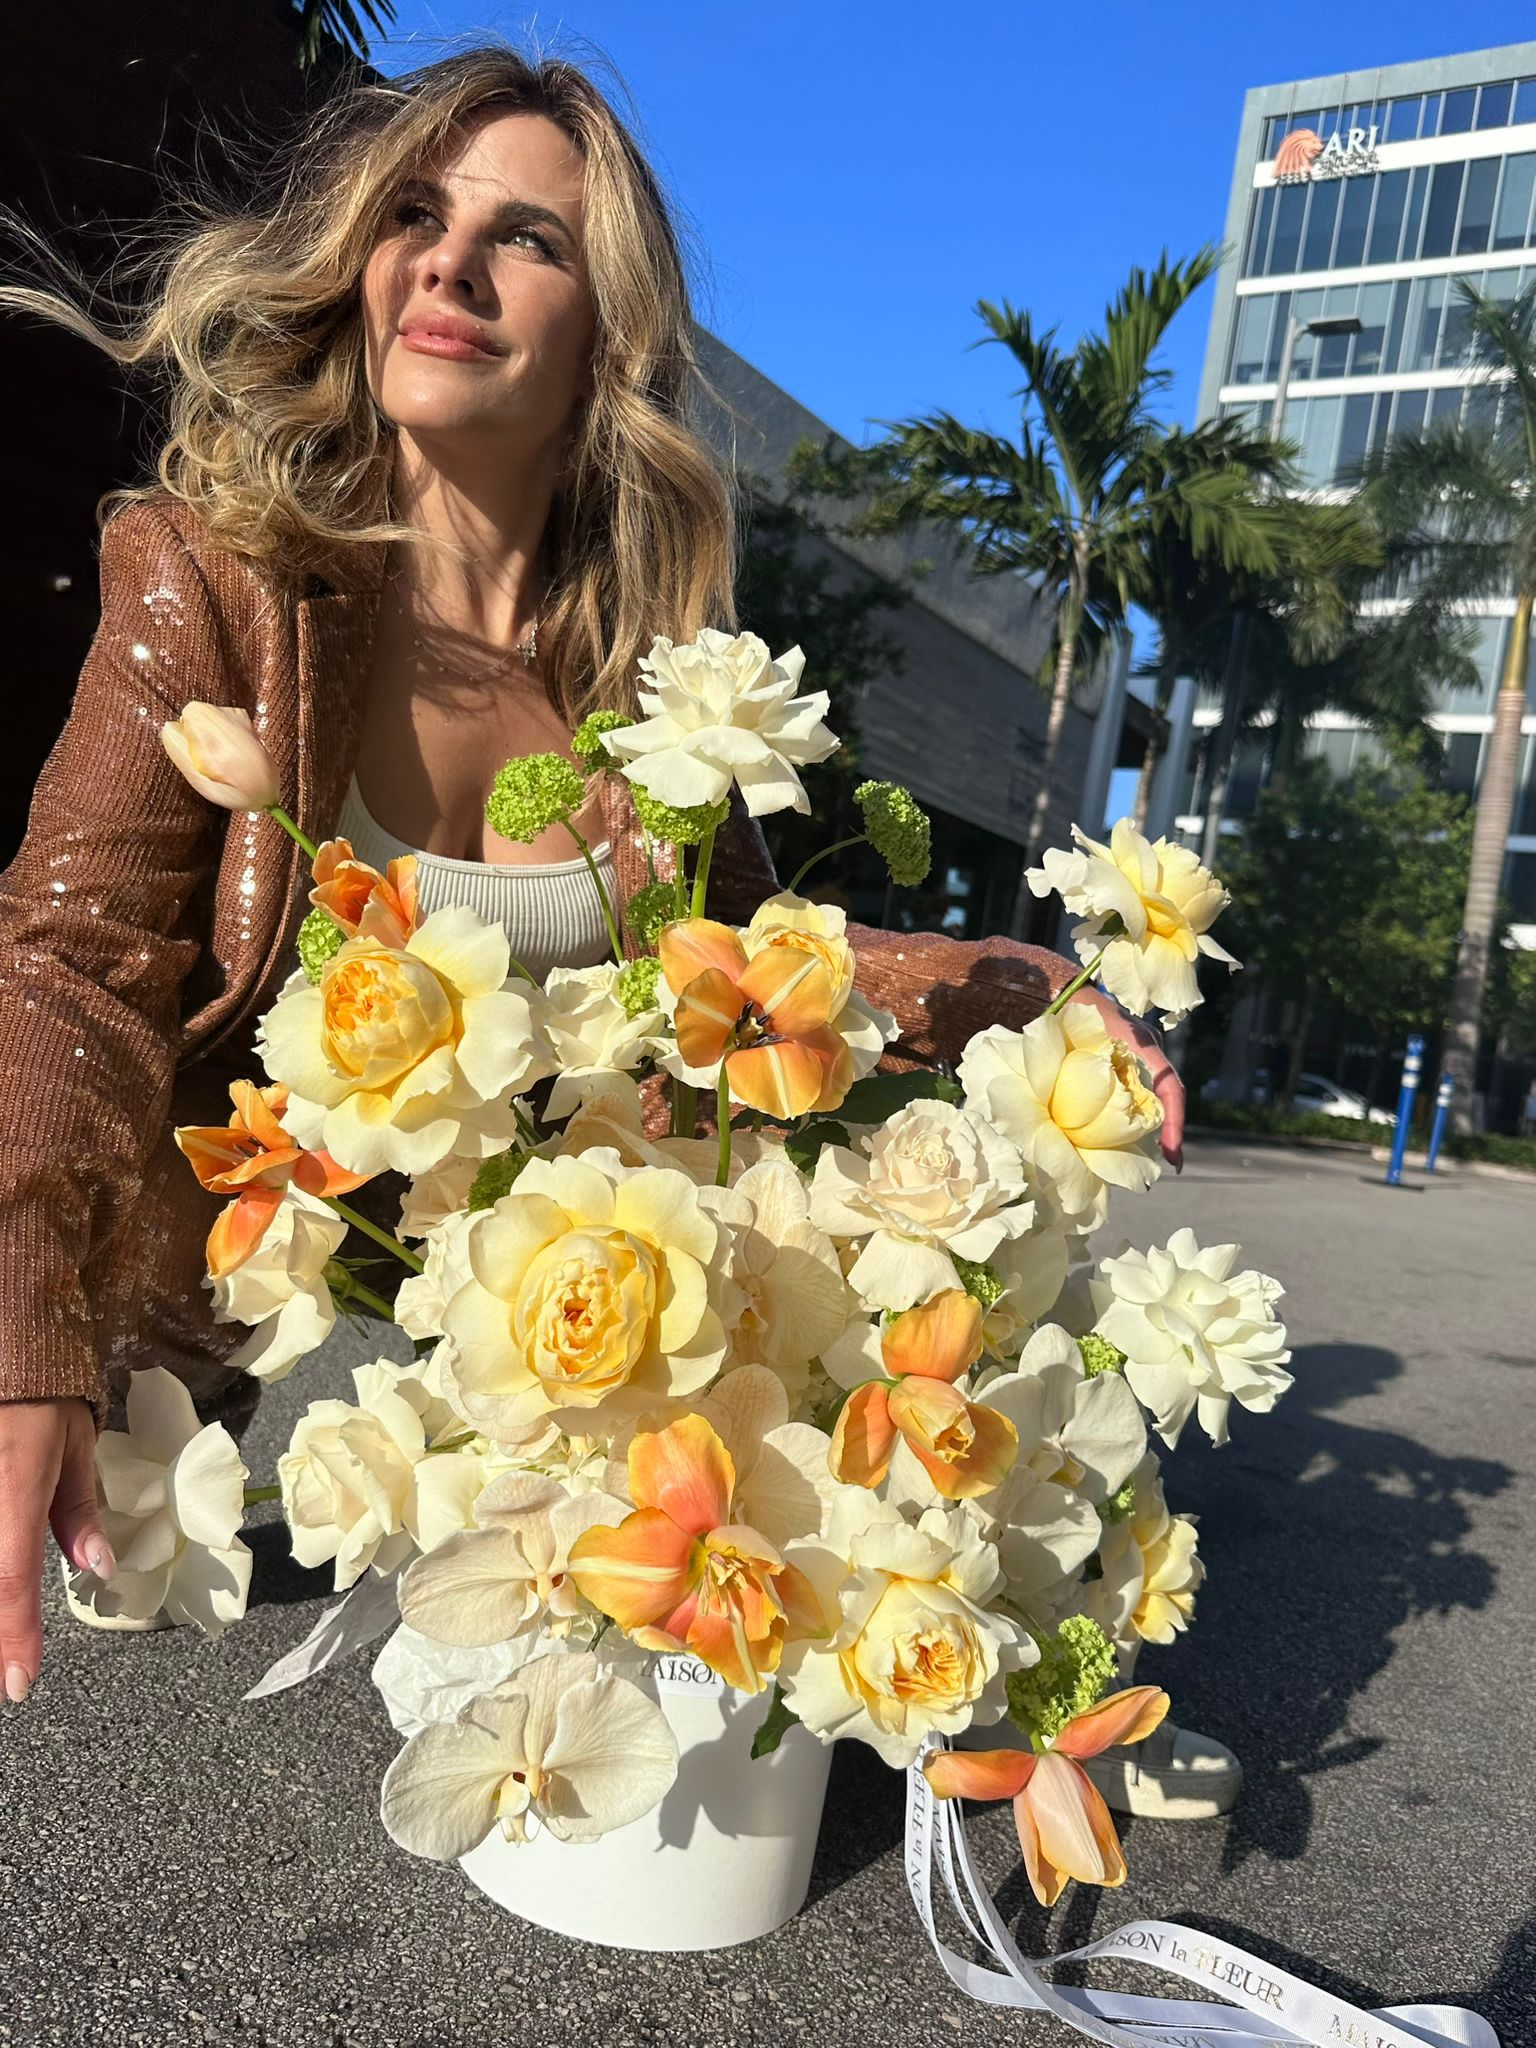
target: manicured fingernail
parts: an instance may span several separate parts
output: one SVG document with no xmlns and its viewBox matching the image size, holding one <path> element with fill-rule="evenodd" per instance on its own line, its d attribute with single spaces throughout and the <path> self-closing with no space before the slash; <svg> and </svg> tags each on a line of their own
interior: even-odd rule
<svg viewBox="0 0 1536 2048">
<path fill-rule="evenodd" d="M 85 1540 L 84 1552 L 88 1569 L 100 1580 L 109 1581 L 115 1573 L 116 1562 L 110 1547 L 103 1536 L 94 1533 Z"/>
<path fill-rule="evenodd" d="M 25 1668 L 18 1664 L 12 1663 L 6 1666 L 5 1677 L 5 1686 L 7 1698 L 13 1703 L 18 1704 L 25 1702 L 30 1690 L 31 1680 Z"/>
</svg>

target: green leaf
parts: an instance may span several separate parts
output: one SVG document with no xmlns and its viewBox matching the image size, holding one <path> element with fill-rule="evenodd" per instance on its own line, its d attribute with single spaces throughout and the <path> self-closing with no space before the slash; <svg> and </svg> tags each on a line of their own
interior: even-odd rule
<svg viewBox="0 0 1536 2048">
<path fill-rule="evenodd" d="M 931 1070 L 922 1069 L 900 1074 L 872 1074 L 853 1084 L 839 1107 L 842 1117 L 849 1123 L 881 1124 L 914 1101 L 928 1098 L 958 1104 L 963 1093 L 957 1081 Z"/>
<path fill-rule="evenodd" d="M 820 1151 L 829 1144 L 851 1146 L 851 1135 L 842 1123 L 828 1119 L 816 1121 L 789 1135 L 784 1142 L 785 1156 L 804 1174 L 813 1172 Z"/>
<path fill-rule="evenodd" d="M 781 1686 L 776 1684 L 768 1712 L 753 1739 L 750 1754 L 754 1760 L 771 1754 L 778 1748 L 787 1729 L 799 1720 L 785 1700 Z"/>
</svg>

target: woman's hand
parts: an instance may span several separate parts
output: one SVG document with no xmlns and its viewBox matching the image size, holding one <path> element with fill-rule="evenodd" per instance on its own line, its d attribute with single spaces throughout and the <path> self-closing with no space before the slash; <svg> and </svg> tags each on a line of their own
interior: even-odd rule
<svg viewBox="0 0 1536 2048">
<path fill-rule="evenodd" d="M 1182 1144 L 1185 1116 L 1185 1092 L 1181 1080 L 1155 1035 L 1142 1021 L 1130 1016 L 1097 990 L 1085 987 L 1069 1000 L 1089 1004 L 1097 1009 L 1109 1030 L 1117 1037 L 1131 1040 L 1149 1070 L 1152 1085 L 1164 1112 L 1159 1140 L 1163 1155 L 1176 1172 L 1183 1170 Z"/>
<path fill-rule="evenodd" d="M 82 1398 L 0 1402 L 0 1656 L 6 1697 L 15 1704 L 25 1700 L 42 1662 L 41 1589 L 46 1527 L 50 1524 L 62 1552 L 77 1567 L 109 1580 L 117 1567 L 100 1522 L 95 1487 L 95 1432 L 90 1408 Z"/>
</svg>

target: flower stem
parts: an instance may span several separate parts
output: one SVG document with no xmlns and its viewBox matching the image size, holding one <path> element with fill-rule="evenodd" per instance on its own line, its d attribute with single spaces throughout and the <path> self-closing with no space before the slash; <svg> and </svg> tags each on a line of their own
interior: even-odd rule
<svg viewBox="0 0 1536 2048">
<path fill-rule="evenodd" d="M 456 1452 L 475 1441 L 475 1433 L 471 1431 L 428 1447 L 423 1455 L 430 1456 Z"/>
<path fill-rule="evenodd" d="M 248 1487 L 244 1490 L 243 1505 L 248 1508 L 255 1505 L 281 1498 L 281 1486 L 276 1484 L 262 1486 Z"/>
<path fill-rule="evenodd" d="M 728 1186 L 731 1157 L 730 1099 L 726 1060 L 722 1057 L 717 1087 L 717 1106 L 718 1155 L 715 1185 L 722 1187 Z"/>
<path fill-rule="evenodd" d="M 621 967 L 624 962 L 624 951 L 611 898 L 586 840 L 567 817 L 562 821 L 578 848 L 591 876 L 598 896 L 614 959 Z"/>
<path fill-rule="evenodd" d="M 1105 956 L 1106 949 L 1100 951 L 1077 976 L 1062 989 L 1046 1008 L 1044 1015 L 1053 1015 L 1059 1012 L 1070 998 L 1093 980 Z"/>
<path fill-rule="evenodd" d="M 341 1200 L 334 1198 L 325 1198 L 328 1206 L 352 1227 L 360 1231 L 395 1256 L 413 1273 L 420 1274 L 425 1269 L 423 1260 L 392 1235 Z"/>
<path fill-rule="evenodd" d="M 394 1322 L 393 1306 L 379 1294 L 357 1278 L 355 1274 L 349 1274 L 345 1299 L 357 1301 L 383 1319 Z"/>
<path fill-rule="evenodd" d="M 866 834 L 857 834 L 835 843 L 814 854 L 802 864 L 787 886 L 788 893 L 796 893 L 806 874 L 821 861 L 837 853 L 869 842 Z"/>
<path fill-rule="evenodd" d="M 697 1136 L 697 1119 L 696 1092 L 693 1086 L 674 1078 L 672 1088 L 670 1135 L 692 1137 Z"/>
<path fill-rule="evenodd" d="M 286 830 L 310 860 L 314 860 L 317 854 L 317 847 L 280 805 L 274 804 L 267 808 L 267 814 Z"/>
<path fill-rule="evenodd" d="M 699 847 L 692 890 L 691 917 L 703 918 L 707 896 L 707 888 L 717 828 L 712 826 L 705 832 Z"/>
</svg>

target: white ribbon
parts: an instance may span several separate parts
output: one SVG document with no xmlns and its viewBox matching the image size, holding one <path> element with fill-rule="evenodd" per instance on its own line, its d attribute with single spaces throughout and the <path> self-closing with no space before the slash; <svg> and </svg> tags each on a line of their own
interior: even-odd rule
<svg viewBox="0 0 1536 2048">
<path fill-rule="evenodd" d="M 1053 2013 L 1077 2033 L 1112 2048 L 1500 2048 L 1487 2020 L 1459 2007 L 1411 2005 L 1363 2011 L 1208 1933 L 1162 1920 L 1134 1920 L 1094 1942 L 1052 1958 L 1029 1961 L 1020 1953 L 971 1865 L 959 1800 L 937 1801 L 918 1762 L 908 1770 L 905 1867 L 913 1902 L 945 1971 L 961 1990 L 981 2003 Z M 1042 1969 L 1099 1956 L 1133 1961 L 1214 1989 L 1233 2005 L 1173 2001 L 1055 1986 L 1039 1974 Z M 947 1894 L 972 1938 L 1002 1969 L 969 1962 L 947 1946 L 936 1930 L 933 1897 L 936 1854 Z"/>
</svg>

